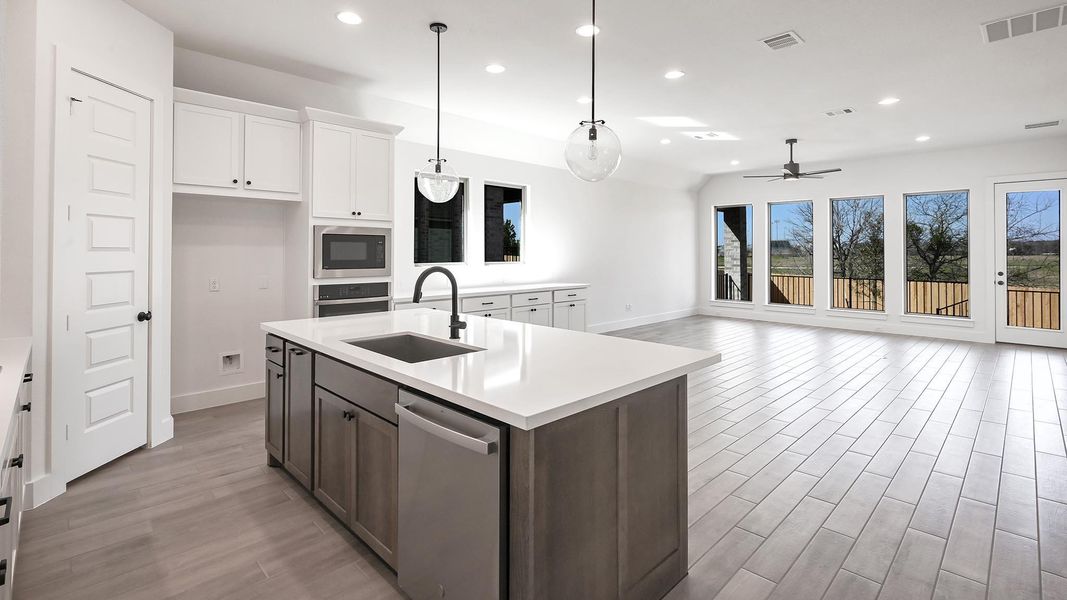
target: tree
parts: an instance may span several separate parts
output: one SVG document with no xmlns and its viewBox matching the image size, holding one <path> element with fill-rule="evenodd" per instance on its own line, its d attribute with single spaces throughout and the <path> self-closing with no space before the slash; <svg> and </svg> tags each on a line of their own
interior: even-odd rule
<svg viewBox="0 0 1067 600">
<path fill-rule="evenodd" d="M 910 280 L 941 281 L 966 281 L 968 260 L 968 193 L 965 191 L 907 195 L 907 220 L 905 228 L 908 260 L 908 276 Z"/>
<path fill-rule="evenodd" d="M 520 242 L 518 238 L 514 224 L 510 219 L 506 219 L 504 225 L 504 240 L 503 244 L 505 257 L 511 256 L 518 257 L 520 254 Z"/>
<path fill-rule="evenodd" d="M 833 256 L 833 270 L 835 279 L 844 279 L 845 290 L 842 295 L 846 308 L 856 308 L 859 303 L 871 308 L 881 308 L 882 289 L 879 282 L 884 279 L 884 222 L 881 198 L 850 198 L 832 201 L 831 243 Z M 856 298 L 857 293 L 862 297 Z"/>
<path fill-rule="evenodd" d="M 1009 193 L 1007 198 L 1006 223 L 1008 284 L 1014 286 L 1044 288 L 1059 288 L 1059 243 L 1060 239 L 1059 222 L 1059 194 L 1046 192 Z"/>
</svg>

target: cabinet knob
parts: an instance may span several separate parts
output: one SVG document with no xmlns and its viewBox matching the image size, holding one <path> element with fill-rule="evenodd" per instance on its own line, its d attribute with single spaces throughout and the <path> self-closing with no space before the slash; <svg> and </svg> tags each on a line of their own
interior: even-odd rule
<svg viewBox="0 0 1067 600">
<path fill-rule="evenodd" d="M 21 452 L 19 456 L 10 460 L 10 467 L 15 468 L 22 468 L 24 461 L 24 456 Z"/>
<path fill-rule="evenodd" d="M 249 180 L 247 180 L 245 184 L 245 185 L 249 185 L 249 186 L 253 183 Z"/>
<path fill-rule="evenodd" d="M 357 216 L 361 216 L 362 212 L 361 211 L 357 211 L 356 214 Z"/>
<path fill-rule="evenodd" d="M 233 179 L 232 182 L 234 184 L 238 184 L 239 182 L 239 180 L 237 179 Z"/>
<path fill-rule="evenodd" d="M 576 305 L 572 303 L 573 304 L 568 305 L 571 307 L 576 307 Z"/>
<path fill-rule="evenodd" d="M 355 416 L 354 412 L 346 410 L 345 409 L 342 414 L 343 419 L 347 421 L 352 421 Z"/>
<path fill-rule="evenodd" d="M 276 373 L 275 376 L 280 379 L 284 377 L 284 373 Z"/>
</svg>

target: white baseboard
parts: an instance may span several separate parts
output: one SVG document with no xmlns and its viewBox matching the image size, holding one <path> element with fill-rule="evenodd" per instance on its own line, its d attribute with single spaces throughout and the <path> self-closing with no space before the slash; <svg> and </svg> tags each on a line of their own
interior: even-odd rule
<svg viewBox="0 0 1067 600">
<path fill-rule="evenodd" d="M 607 322 L 590 325 L 587 329 L 588 332 L 595 333 L 604 333 L 645 325 L 681 318 L 698 314 L 699 308 L 694 306 L 690 308 L 621 320 Z"/>
<path fill-rule="evenodd" d="M 252 400 L 264 397 L 264 382 L 261 381 L 232 387 L 174 396 L 171 402 L 171 414 L 177 414 Z"/>
<path fill-rule="evenodd" d="M 27 482 L 25 491 L 26 497 L 25 501 L 27 506 L 31 508 L 36 508 L 61 495 L 66 491 L 66 485 L 61 478 L 54 473 L 49 473 L 34 480 Z"/>
</svg>

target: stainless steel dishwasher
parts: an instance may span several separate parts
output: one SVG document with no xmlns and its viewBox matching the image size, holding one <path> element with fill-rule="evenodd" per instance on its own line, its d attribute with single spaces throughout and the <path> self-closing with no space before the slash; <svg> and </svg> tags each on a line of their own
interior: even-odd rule
<svg viewBox="0 0 1067 600">
<path fill-rule="evenodd" d="M 395 411 L 399 417 L 398 540 L 398 560 L 397 567 L 399 586 L 414 600 L 447 599 L 466 600 L 496 600 L 505 598 L 506 500 L 506 433 L 504 428 L 467 415 L 423 397 L 401 390 Z"/>
</svg>

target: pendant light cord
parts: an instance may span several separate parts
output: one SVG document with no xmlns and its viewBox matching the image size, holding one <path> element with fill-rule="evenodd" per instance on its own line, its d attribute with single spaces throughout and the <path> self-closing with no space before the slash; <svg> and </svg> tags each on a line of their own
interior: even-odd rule
<svg viewBox="0 0 1067 600">
<path fill-rule="evenodd" d="M 591 63 L 591 96 L 590 100 L 591 112 L 590 122 L 595 123 L 595 103 L 596 71 L 596 56 L 595 45 L 597 34 L 595 0 L 592 0 L 592 24 Z"/>
<path fill-rule="evenodd" d="M 441 82 L 440 39 L 441 31 L 439 27 L 436 31 L 437 37 L 437 111 L 436 144 L 436 158 L 439 165 L 440 162 L 440 138 L 441 116 Z"/>
</svg>

